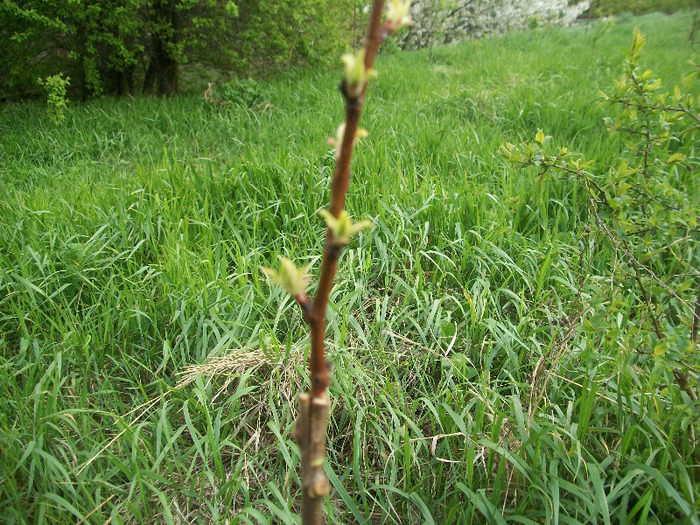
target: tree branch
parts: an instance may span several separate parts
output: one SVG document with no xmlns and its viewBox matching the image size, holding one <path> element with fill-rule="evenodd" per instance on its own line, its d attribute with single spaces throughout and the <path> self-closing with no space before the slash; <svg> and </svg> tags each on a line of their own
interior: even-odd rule
<svg viewBox="0 0 700 525">
<path fill-rule="evenodd" d="M 310 328 L 311 344 L 309 364 L 312 390 L 299 396 L 300 412 L 296 423 L 295 434 L 301 453 L 302 507 L 302 524 L 307 525 L 321 525 L 323 521 L 323 505 L 330 488 L 324 469 L 326 433 L 330 404 L 326 391 L 330 382 L 330 367 L 325 358 L 325 322 L 327 306 L 337 267 L 337 263 L 344 244 L 340 239 L 335 239 L 330 226 L 327 231 L 317 293 L 312 304 L 305 296 L 297 297 Z M 350 90 L 346 79 L 339 85 L 345 100 L 345 127 L 341 144 L 337 144 L 338 154 L 331 184 L 330 205 L 330 214 L 337 219 L 344 209 L 350 177 L 350 166 L 354 144 L 364 100 L 367 82 Z M 364 56 L 365 72 L 370 70 L 382 39 L 382 15 L 384 0 L 373 0 Z"/>
<path fill-rule="evenodd" d="M 329 228 L 327 232 L 317 294 L 314 302 L 310 325 L 311 331 L 310 371 L 312 381 L 311 398 L 321 396 L 329 385 L 329 375 L 325 361 L 324 344 L 326 310 L 336 271 L 337 263 L 342 247 L 334 242 L 333 234 Z M 330 212 L 336 219 L 344 208 L 350 177 L 350 165 L 356 134 L 363 105 L 366 83 L 357 96 L 351 95 L 344 80 L 339 87 L 346 101 L 345 106 L 346 119 L 343 140 L 339 146 L 339 154 L 331 183 Z M 365 69 L 370 70 L 382 39 L 381 28 L 381 19 L 384 0 L 374 0 L 370 20 L 365 49 Z"/>
</svg>

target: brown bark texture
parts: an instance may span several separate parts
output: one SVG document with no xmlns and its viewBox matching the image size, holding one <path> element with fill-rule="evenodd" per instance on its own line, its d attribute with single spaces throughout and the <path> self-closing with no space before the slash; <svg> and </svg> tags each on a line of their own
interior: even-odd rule
<svg viewBox="0 0 700 525">
<path fill-rule="evenodd" d="M 299 413 L 295 430 L 295 436 L 302 452 L 301 474 L 302 484 L 302 521 L 303 525 L 323 523 L 323 502 L 331 489 L 324 471 L 326 431 L 330 405 L 327 395 L 311 398 L 307 392 L 299 395 Z"/>
</svg>

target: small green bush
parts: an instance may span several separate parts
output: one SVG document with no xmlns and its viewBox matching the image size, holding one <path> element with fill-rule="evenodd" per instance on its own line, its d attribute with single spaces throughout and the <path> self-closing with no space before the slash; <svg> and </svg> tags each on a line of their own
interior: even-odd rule
<svg viewBox="0 0 700 525">
<path fill-rule="evenodd" d="M 45 79 L 38 79 L 38 83 L 46 89 L 48 109 L 50 118 L 53 123 L 58 126 L 65 120 L 65 110 L 67 106 L 66 91 L 67 87 L 70 83 L 70 77 L 63 78 L 63 73 L 50 76 Z"/>
<path fill-rule="evenodd" d="M 517 164 L 538 167 L 541 177 L 548 172 L 575 179 L 586 191 L 589 222 L 585 234 L 595 236 L 594 243 L 608 246 L 617 254 L 613 261 L 606 260 L 610 273 L 610 282 L 595 293 L 603 299 L 588 326 L 591 332 L 606 333 L 601 343 L 629 351 L 625 359 L 647 364 L 649 375 L 660 374 L 669 403 L 678 403 L 679 410 L 697 400 L 696 387 L 699 367 L 697 351 L 700 305 L 700 283 L 697 278 L 700 240 L 697 205 L 700 194 L 694 169 L 698 162 L 697 140 L 700 127 L 697 98 L 676 86 L 672 92 L 662 90 L 662 81 L 653 71 L 643 69 L 639 62 L 646 39 L 635 29 L 632 45 L 627 54 L 622 77 L 605 93 L 601 91 L 602 107 L 615 109 L 604 119 L 608 130 L 622 144 L 615 164 L 601 168 L 562 147 L 554 148 L 549 137 L 540 130 L 534 141 L 520 145 L 506 144 L 501 150 L 507 159 Z M 685 84 L 692 88 L 700 70 L 696 67 L 686 76 Z M 620 330 L 622 316 L 628 330 Z M 673 381 L 678 385 L 674 397 Z"/>
<path fill-rule="evenodd" d="M 241 79 L 236 79 L 223 85 L 221 96 L 224 101 L 247 107 L 253 107 L 261 103 L 264 98 L 262 84 L 251 78 L 243 78 Z"/>
</svg>

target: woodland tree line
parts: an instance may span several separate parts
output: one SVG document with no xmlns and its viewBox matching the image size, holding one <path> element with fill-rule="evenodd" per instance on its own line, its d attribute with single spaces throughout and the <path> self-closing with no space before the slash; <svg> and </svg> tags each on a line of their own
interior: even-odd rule
<svg viewBox="0 0 700 525">
<path fill-rule="evenodd" d="M 354 0 L 159 0 L 2 0 L 0 8 L 0 100 L 10 100 L 30 96 L 41 91 L 37 79 L 62 73 L 70 78 L 73 94 L 83 98 L 105 94 L 121 95 L 140 94 L 170 95 L 179 92 L 180 66 L 194 63 L 243 75 L 264 68 L 318 62 L 339 54 L 352 37 L 353 25 L 362 14 L 362 4 Z"/>
</svg>

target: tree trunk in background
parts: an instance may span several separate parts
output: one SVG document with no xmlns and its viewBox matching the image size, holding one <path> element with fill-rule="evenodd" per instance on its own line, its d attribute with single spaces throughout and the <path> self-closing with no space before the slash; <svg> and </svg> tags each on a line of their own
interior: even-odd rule
<svg viewBox="0 0 700 525">
<path fill-rule="evenodd" d="M 118 71 L 114 70 L 110 71 L 111 88 L 120 96 L 131 96 L 134 92 L 134 73 L 133 68 L 123 71 Z"/>
<path fill-rule="evenodd" d="M 179 65 L 177 61 L 169 57 L 163 48 L 162 42 L 159 42 L 161 50 L 154 49 L 154 53 L 151 57 L 150 63 L 145 77 L 143 91 L 144 94 L 153 94 L 155 89 L 155 94 L 160 97 L 165 96 L 169 96 L 177 94 L 179 89 Z"/>
<path fill-rule="evenodd" d="M 179 90 L 179 61 L 168 52 L 168 44 L 177 44 L 180 38 L 181 26 L 181 16 L 173 0 L 163 0 L 154 2 L 153 8 L 156 28 L 152 36 L 150 55 L 150 62 L 144 79 L 143 94 L 151 94 L 154 90 L 157 96 L 169 96 L 177 94 Z"/>
</svg>

